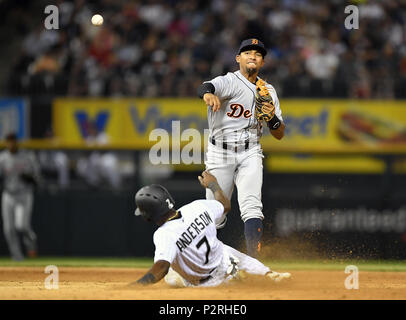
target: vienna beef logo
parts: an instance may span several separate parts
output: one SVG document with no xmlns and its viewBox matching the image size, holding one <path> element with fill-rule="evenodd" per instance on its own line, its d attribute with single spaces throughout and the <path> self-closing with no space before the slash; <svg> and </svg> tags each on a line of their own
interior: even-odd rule
<svg viewBox="0 0 406 320">
<path fill-rule="evenodd" d="M 194 127 L 201 132 L 207 128 L 207 120 L 203 118 L 197 114 L 191 114 L 184 116 L 175 113 L 166 115 L 162 114 L 161 109 L 158 105 L 151 104 L 147 109 L 144 115 L 145 116 L 141 116 L 139 111 L 136 105 L 131 105 L 128 110 L 130 117 L 134 130 L 138 134 L 143 135 L 147 133 L 148 127 L 152 125 L 155 128 L 159 128 L 168 131 L 172 131 L 172 121 L 180 121 L 182 128 L 192 128 Z"/>
<path fill-rule="evenodd" d="M 92 135 L 105 131 L 110 115 L 108 111 L 101 111 L 97 113 L 94 117 L 90 117 L 86 111 L 78 111 L 73 114 L 77 123 L 80 133 L 83 138 L 86 138 Z"/>
</svg>

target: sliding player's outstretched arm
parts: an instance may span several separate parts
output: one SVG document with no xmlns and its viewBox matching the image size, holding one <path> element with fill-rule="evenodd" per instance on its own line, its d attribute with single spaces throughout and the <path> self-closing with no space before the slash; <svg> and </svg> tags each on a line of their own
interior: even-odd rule
<svg viewBox="0 0 406 320">
<path fill-rule="evenodd" d="M 215 199 L 221 203 L 224 207 L 224 214 L 225 214 L 231 210 L 231 203 L 229 199 L 225 196 L 217 181 L 216 177 L 211 174 L 207 171 L 204 171 L 201 176 L 198 177 L 200 183 L 203 187 L 208 188 L 213 192 L 214 196 Z"/>
</svg>

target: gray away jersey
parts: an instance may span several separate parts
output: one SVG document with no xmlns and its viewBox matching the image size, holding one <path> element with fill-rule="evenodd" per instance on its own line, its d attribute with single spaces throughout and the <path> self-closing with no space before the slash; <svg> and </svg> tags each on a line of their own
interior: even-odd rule
<svg viewBox="0 0 406 320">
<path fill-rule="evenodd" d="M 35 159 L 34 154 L 23 150 L 18 150 L 16 154 L 13 154 L 7 150 L 5 150 L 0 153 L 0 174 L 4 180 L 3 184 L 4 186 L 4 190 L 10 193 L 16 193 L 20 192 L 29 191 L 33 188 L 31 185 L 24 182 L 19 176 L 23 173 L 33 175 L 35 179 L 39 180 L 39 168 Z"/>
<path fill-rule="evenodd" d="M 255 116 L 255 95 L 256 85 L 252 83 L 243 76 L 239 70 L 235 72 L 230 72 L 223 76 L 219 76 L 209 81 L 205 81 L 212 83 L 215 88 L 214 94 L 219 97 L 221 103 L 221 107 L 219 111 L 213 112 L 211 107 L 208 107 L 208 120 L 210 136 L 218 140 L 229 142 L 243 142 L 247 139 L 256 143 L 262 134 L 262 125 L 259 124 Z M 273 86 L 267 83 L 267 87 L 272 95 L 275 107 L 275 115 L 283 121 L 282 114 L 276 92 Z"/>
</svg>

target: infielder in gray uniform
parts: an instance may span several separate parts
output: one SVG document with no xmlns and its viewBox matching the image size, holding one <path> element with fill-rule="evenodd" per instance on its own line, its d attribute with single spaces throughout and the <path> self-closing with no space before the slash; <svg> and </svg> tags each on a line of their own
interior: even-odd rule
<svg viewBox="0 0 406 320">
<path fill-rule="evenodd" d="M 19 150 L 16 135 L 12 133 L 6 136 L 6 149 L 0 153 L 0 173 L 3 179 L 2 206 L 3 229 L 12 259 L 19 261 L 24 260 L 24 253 L 20 244 L 18 232 L 21 233 L 28 256 L 32 257 L 36 256 L 37 250 L 36 236 L 31 227 L 31 218 L 33 202 L 33 192 L 34 186 L 39 182 L 39 168 L 33 154 L 31 154 L 25 151 Z"/>
<path fill-rule="evenodd" d="M 247 39 L 242 42 L 235 60 L 239 65 L 239 70 L 235 72 L 230 72 L 223 76 L 219 76 L 202 84 L 198 89 L 198 94 L 204 101 L 208 107 L 209 141 L 206 159 L 206 170 L 213 174 L 217 179 L 226 196 L 231 199 L 235 184 L 238 192 L 238 201 L 242 219 L 244 223 L 244 231 L 248 254 L 254 257 L 258 256 L 263 230 L 263 219 L 261 193 L 263 178 L 263 155 L 259 140 L 262 133 L 262 126 L 264 122 L 274 137 L 279 140 L 283 138 L 285 126 L 283 121 L 278 99 L 275 88 L 258 77 L 259 71 L 264 64 L 264 58 L 267 52 L 262 42 L 256 39 Z M 259 92 L 262 96 L 266 90 L 269 97 L 269 102 L 258 103 Z M 269 113 L 267 118 L 258 115 L 258 107 L 262 108 L 261 112 Z M 213 193 L 207 188 L 206 199 L 213 199 Z M 216 226 L 221 229 L 226 223 L 225 215 L 223 222 Z M 261 81 L 263 88 L 259 90 L 258 85 Z"/>
</svg>

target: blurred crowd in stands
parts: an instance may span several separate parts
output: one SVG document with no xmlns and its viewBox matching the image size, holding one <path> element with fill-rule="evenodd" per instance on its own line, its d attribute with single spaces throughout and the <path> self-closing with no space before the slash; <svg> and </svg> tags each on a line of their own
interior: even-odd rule
<svg viewBox="0 0 406 320">
<path fill-rule="evenodd" d="M 34 95 L 45 93 L 56 95 L 107 97 L 132 96 L 154 97 L 171 96 L 196 96 L 196 88 L 203 81 L 239 68 L 234 59 L 241 40 L 251 37 L 261 38 L 269 50 L 261 75 L 276 87 L 280 97 L 406 98 L 406 74 L 406 0 L 372 0 L 358 1 L 330 0 L 247 0 L 243 1 L 223 0 L 104 0 L 96 1 L 52 1 L 59 9 L 59 30 L 46 30 L 42 20 L 32 29 L 22 27 L 18 29 L 24 37 L 9 73 L 6 90 L 8 94 L 23 95 Z M 344 24 L 347 15 L 343 9 L 350 4 L 355 4 L 359 9 L 359 29 L 347 30 Z M 104 23 L 100 28 L 91 24 L 91 16 L 99 12 L 104 18 Z M 8 20 L 18 17 L 20 25 L 25 23 L 20 14 L 10 14 Z"/>
<path fill-rule="evenodd" d="M 355 1 L 333 0 L 173 0 L 56 0 L 51 3 L 59 8 L 59 30 L 47 30 L 44 26 L 46 1 L 5 0 L 0 3 L 0 17 L 3 21 L 0 32 L 4 45 L 1 58 L 2 77 L 6 78 L 0 94 L 29 97 L 31 106 L 31 138 L 52 136 L 51 105 L 55 96 L 100 97 L 196 97 L 196 87 L 204 81 L 238 68 L 235 58 L 239 44 L 244 39 L 254 37 L 262 40 L 269 49 L 260 75 L 275 86 L 281 99 L 291 97 L 333 97 L 337 98 L 378 99 L 406 98 L 406 0 L 361 0 Z M 78 177 L 92 188 L 108 187 L 117 190 L 124 186 L 123 180 L 134 175 L 135 168 L 132 153 L 118 154 L 111 152 L 50 151 L 40 150 L 37 155 L 44 175 L 53 180 L 58 188 L 66 188 Z M 351 3 L 359 8 L 359 29 L 347 30 L 344 23 L 349 14 L 343 9 Z M 91 25 L 91 16 L 97 13 L 104 17 L 104 24 L 100 27 Z M 160 177 L 171 175 L 166 167 L 162 173 L 155 166 L 147 176 L 157 173 Z M 149 172 L 145 153 L 142 157 L 143 172 Z"/>
<path fill-rule="evenodd" d="M 38 161 L 43 179 L 46 183 L 41 186 L 51 191 L 64 190 L 70 188 L 84 188 L 94 190 L 107 189 L 113 191 L 118 191 L 124 188 L 134 188 L 133 182 L 136 168 L 132 151 L 114 152 L 110 150 L 105 151 L 101 150 L 83 151 L 85 150 L 73 150 L 69 151 L 63 150 L 37 150 L 34 155 Z"/>
</svg>

